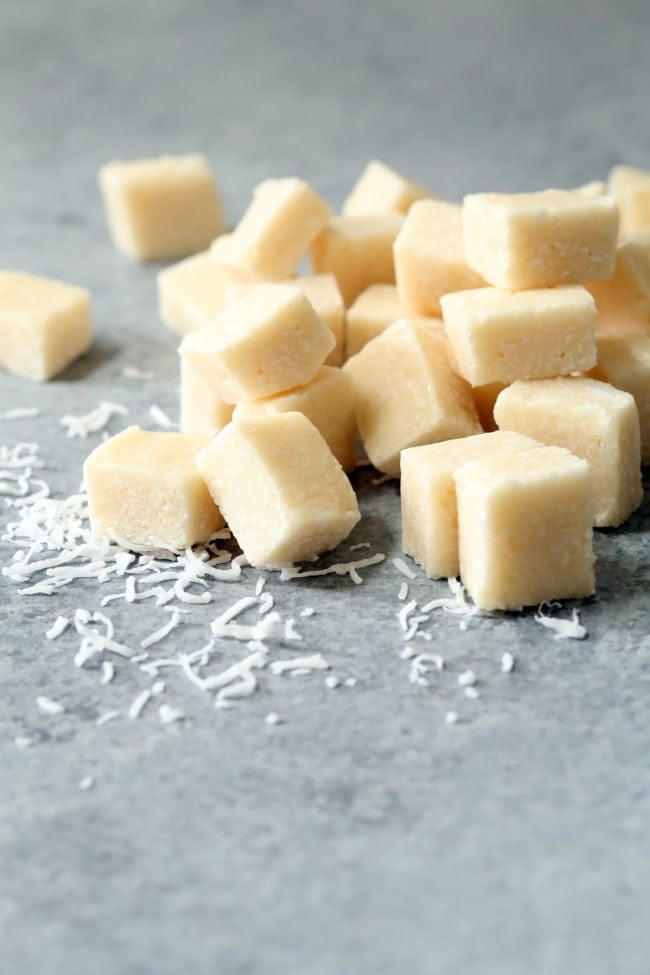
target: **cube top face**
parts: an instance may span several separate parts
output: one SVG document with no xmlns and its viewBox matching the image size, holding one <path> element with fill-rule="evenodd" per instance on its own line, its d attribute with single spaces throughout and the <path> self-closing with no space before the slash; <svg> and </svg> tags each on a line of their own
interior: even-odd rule
<svg viewBox="0 0 650 975">
<path fill-rule="evenodd" d="M 387 212 L 406 213 L 415 200 L 431 196 L 427 189 L 402 175 L 379 160 L 371 160 L 366 167 L 343 204 L 342 211 L 343 216 L 361 216 Z"/>
<path fill-rule="evenodd" d="M 587 462 L 566 449 L 561 447 L 539 445 L 536 449 L 519 451 L 508 454 L 499 454 L 464 465 L 455 473 L 456 481 L 465 485 L 472 484 L 477 495 L 486 492 L 491 495 L 502 486 L 518 485 L 523 488 L 561 483 L 564 477 L 576 475 L 588 478 L 589 470 Z"/>
<path fill-rule="evenodd" d="M 371 317 L 379 317 L 383 320 L 394 322 L 404 315 L 404 308 L 398 294 L 396 286 L 391 284 L 374 284 L 365 289 L 355 300 L 348 310 L 348 316 Z"/>
<path fill-rule="evenodd" d="M 320 367 L 308 384 L 301 386 L 250 402 L 239 404 L 236 408 L 235 413 L 236 417 L 241 418 L 259 415 L 262 411 L 275 412 L 303 412 L 302 408 L 306 401 L 313 399 L 325 399 L 335 392 L 339 392 L 343 383 L 347 389 L 350 384 L 349 378 L 340 368 L 325 365 Z"/>
<path fill-rule="evenodd" d="M 580 286 L 561 286 L 553 288 L 543 288 L 512 292 L 508 290 L 492 287 L 472 289 L 442 296 L 441 301 L 443 312 L 446 316 L 467 315 L 478 326 L 487 325 L 504 316 L 542 316 L 551 315 L 560 310 L 588 314 L 595 320 L 595 308 L 593 299 L 587 290 Z"/>
<path fill-rule="evenodd" d="M 512 194 L 473 194 L 465 197 L 463 207 L 463 237 L 468 262 L 489 283 L 496 287 L 517 290 L 586 282 L 606 278 L 613 274 L 618 230 L 618 209 L 613 198 L 561 190 L 547 190 L 536 193 Z"/>
<path fill-rule="evenodd" d="M 123 162 L 117 161 L 106 164 L 100 169 L 99 182 L 104 198 L 111 233 L 116 246 L 135 260 L 164 260 L 184 257 L 206 248 L 224 229 L 224 218 L 221 200 L 207 161 L 200 154 Z"/>
<path fill-rule="evenodd" d="M 420 200 L 411 206 L 395 244 L 396 253 L 403 250 L 416 250 L 424 255 L 439 256 L 444 254 L 446 261 L 466 261 L 462 233 L 462 211 L 459 205 L 437 200 Z"/>
<path fill-rule="evenodd" d="M 567 423 L 579 422 L 581 417 L 594 434 L 593 425 L 599 420 L 608 426 L 617 415 L 625 415 L 635 406 L 632 396 L 608 383 L 585 377 L 557 377 L 548 379 L 515 381 L 500 393 L 495 406 L 495 417 L 500 424 L 500 418 L 507 406 L 519 403 L 525 409 L 539 411 L 539 425 L 544 424 L 544 412 L 551 410 L 556 414 L 563 417 Z"/>
<path fill-rule="evenodd" d="M 246 336 L 255 333 L 268 322 L 280 315 L 289 319 L 299 320 L 305 316 L 312 317 L 314 313 L 311 305 L 301 289 L 291 284 L 259 284 L 243 297 L 225 309 L 208 327 L 214 327 L 214 333 L 211 337 L 213 346 L 217 348 L 224 348 Z"/>
<path fill-rule="evenodd" d="M 158 279 L 160 314 L 164 322 L 179 334 L 184 335 L 206 324 L 222 311 L 228 300 L 230 290 L 247 277 L 245 272 L 237 268 L 220 264 L 214 260 L 209 250 L 186 259 L 159 272 Z"/>
<path fill-rule="evenodd" d="M 531 437 L 509 430 L 497 430 L 444 441 L 438 443 L 419 446 L 404 449 L 401 454 L 401 466 L 403 478 L 408 471 L 413 476 L 427 478 L 432 477 L 449 476 L 459 465 L 508 451 L 516 451 L 539 447 L 540 443 Z"/>
<path fill-rule="evenodd" d="M 54 316 L 68 313 L 80 305 L 89 306 L 90 294 L 87 290 L 55 280 L 12 271 L 0 271 L 0 321 L 7 320 L 18 323 L 26 328 L 41 327 Z"/>
<path fill-rule="evenodd" d="M 172 480 L 180 480 L 189 472 L 195 473 L 195 454 L 207 444 L 209 438 L 205 436 L 193 436 L 183 433 L 171 432 L 145 431 L 133 425 L 98 446 L 92 455 L 94 464 L 130 471 L 136 468 L 147 472 L 152 479 L 168 478 Z"/>
</svg>

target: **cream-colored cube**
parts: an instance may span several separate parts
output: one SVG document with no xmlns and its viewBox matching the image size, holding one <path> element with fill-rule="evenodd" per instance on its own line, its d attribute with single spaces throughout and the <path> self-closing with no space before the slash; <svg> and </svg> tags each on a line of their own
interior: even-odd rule
<svg viewBox="0 0 650 975">
<path fill-rule="evenodd" d="M 615 198 L 620 214 L 620 234 L 624 236 L 631 235 L 650 228 L 650 171 L 624 165 L 618 165 L 611 170 L 608 180 L 608 191 Z"/>
<path fill-rule="evenodd" d="M 180 354 L 194 364 L 212 386 L 216 397 L 225 403 L 245 402 L 274 394 L 309 382 L 335 345 L 335 339 L 327 324 L 318 316 L 302 291 L 293 285 L 261 284 L 247 296 L 227 308 L 209 324 L 187 335 L 180 346 Z"/>
<path fill-rule="evenodd" d="M 225 230 L 225 220 L 219 192 L 207 161 L 200 155 L 174 156 L 125 162 L 116 160 L 100 168 L 99 179 L 110 232 L 115 246 L 129 257 L 142 261 L 156 261 L 181 258 L 198 252 L 208 247 L 211 241 Z"/>
<path fill-rule="evenodd" d="M 618 229 L 618 210 L 613 197 L 552 189 L 539 192 L 511 194 L 484 193 L 465 196 L 462 214 L 464 243 L 468 262 L 487 282 L 495 287 L 514 290 L 582 283 L 607 278 L 613 273 Z"/>
<path fill-rule="evenodd" d="M 311 244 L 326 224 L 332 212 L 331 207 L 306 183 L 296 177 L 265 180 L 256 187 L 251 203 L 228 240 L 228 262 L 246 269 L 260 278 L 271 281 L 281 281 L 291 275 Z M 216 243 L 214 256 L 221 260 L 221 247 Z"/>
<path fill-rule="evenodd" d="M 47 380 L 57 374 L 89 348 L 92 339 L 91 300 L 88 290 L 54 280 L 14 271 L 0 271 L 0 367 L 32 380 Z"/>
<path fill-rule="evenodd" d="M 591 470 L 594 505 L 594 524 L 599 527 L 617 527 L 641 504 L 643 496 L 640 467 L 640 438 L 638 413 L 633 396 L 606 383 L 587 378 L 556 378 L 543 380 L 515 382 L 501 393 L 496 402 L 494 415 L 500 429 L 517 431 L 549 445 L 565 447 L 588 462 Z"/>
<path fill-rule="evenodd" d="M 349 376 L 338 367 L 322 366 L 312 380 L 306 385 L 249 403 L 241 403 L 235 407 L 234 419 L 251 419 L 268 414 L 295 412 L 303 413 L 320 432 L 330 449 L 345 471 L 352 471 L 356 464 L 355 442 L 356 438 L 356 424 L 353 383 Z"/>
<path fill-rule="evenodd" d="M 475 387 L 494 382 L 508 383 L 517 379 L 553 377 L 591 368 L 596 362 L 595 327 L 596 311 L 593 299 L 587 290 L 578 286 L 563 287 L 514 292 L 493 288 L 478 289 L 447 295 L 441 299 L 446 332 L 459 373 Z"/>
<path fill-rule="evenodd" d="M 405 448 L 469 435 L 481 432 L 470 388 L 452 369 L 449 363 L 445 341 L 428 328 L 398 321 L 346 362 L 344 369 L 352 378 L 355 388 L 357 424 L 368 457 L 375 467 L 391 476 L 398 477 L 400 472 L 400 452 Z"/>
<path fill-rule="evenodd" d="M 650 465 L 650 337 L 631 333 L 616 334 L 612 333 L 597 336 L 598 362 L 591 375 L 631 394 L 635 400 L 639 416 L 641 440 L 641 459 L 643 465 Z"/>
<path fill-rule="evenodd" d="M 406 214 L 413 203 L 420 199 L 431 197 L 430 191 L 380 161 L 373 160 L 368 163 L 343 205 L 341 213 L 345 216 L 365 216 L 391 212 Z"/>
<path fill-rule="evenodd" d="M 234 405 L 222 402 L 216 395 L 212 383 L 207 380 L 202 372 L 187 357 L 180 357 L 180 426 L 181 432 L 195 436 L 213 436 L 231 420 Z"/>
<path fill-rule="evenodd" d="M 311 262 L 314 273 L 332 273 L 336 278 L 345 303 L 348 308 L 360 293 L 375 283 L 395 283 L 395 273 L 393 257 L 393 245 L 405 218 L 400 214 L 390 214 L 361 217 L 340 217 L 331 219 L 313 243 L 311 250 Z"/>
<path fill-rule="evenodd" d="M 597 309 L 597 331 L 614 330 L 629 330 L 632 326 L 642 332 L 650 332 L 650 233 L 636 235 L 618 246 L 613 276 L 607 280 L 595 282 L 587 286 L 594 299 Z"/>
<path fill-rule="evenodd" d="M 576 187 L 573 191 L 579 193 L 589 196 L 600 196 L 607 195 L 607 186 L 605 182 L 601 180 L 594 180 Z"/>
<path fill-rule="evenodd" d="M 158 286 L 159 313 L 163 322 L 179 334 L 183 336 L 205 325 L 220 313 L 226 306 L 229 289 L 249 279 L 250 275 L 242 269 L 230 265 L 217 263 L 209 250 L 183 260 L 160 272 L 157 279 Z"/>
<path fill-rule="evenodd" d="M 457 205 L 437 200 L 425 200 L 413 205 L 395 242 L 394 252 L 397 287 L 401 300 L 409 311 L 416 314 L 430 316 L 440 316 L 440 299 L 443 294 L 485 286 L 485 281 L 468 264 L 463 243 L 461 207 Z"/>
<path fill-rule="evenodd" d="M 210 441 L 205 437 L 194 437 L 181 433 L 143 431 L 137 427 L 131 427 L 104 442 L 91 453 L 84 464 L 84 479 L 88 495 L 91 526 L 94 534 L 99 537 L 114 535 L 137 548 L 165 548 L 180 551 L 195 544 L 206 542 L 225 524 L 195 463 L 195 454 Z"/>
<path fill-rule="evenodd" d="M 591 478 L 588 463 L 561 447 L 539 447 L 467 463 L 455 471 L 459 536 L 459 557 L 461 577 L 473 601 L 482 610 L 512 610 L 554 599 L 579 598 L 593 594 L 595 585 L 592 522 Z"/>
<path fill-rule="evenodd" d="M 405 309 L 398 295 L 396 286 L 388 284 L 376 284 L 370 286 L 357 297 L 347 312 L 347 334 L 346 357 L 349 358 L 359 352 L 367 343 L 380 334 L 388 327 L 407 315 Z"/>
<path fill-rule="evenodd" d="M 300 412 L 264 414 L 250 419 L 233 419 L 197 457 L 197 462 L 214 498 L 248 561 L 253 565 L 262 566 L 310 559 L 334 547 L 347 537 L 360 518 L 356 497 L 344 472 L 315 426 Z"/>
<path fill-rule="evenodd" d="M 539 446 L 538 442 L 520 434 L 508 431 L 495 431 L 402 450 L 401 458 L 401 485 L 402 549 L 420 564 L 430 578 L 447 578 L 459 575 L 458 528 L 454 472 L 465 463 L 515 451 Z"/>
</svg>

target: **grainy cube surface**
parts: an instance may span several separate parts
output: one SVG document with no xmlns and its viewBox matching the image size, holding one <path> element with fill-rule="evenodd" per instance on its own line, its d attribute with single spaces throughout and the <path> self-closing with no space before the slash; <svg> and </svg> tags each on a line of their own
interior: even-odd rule
<svg viewBox="0 0 650 975">
<path fill-rule="evenodd" d="M 593 593 L 595 584 L 592 530 L 593 508 L 589 467 L 586 461 L 559 447 L 540 447 L 510 454 L 495 456 L 463 465 L 455 473 L 459 534 L 459 556 L 461 576 L 471 597 L 479 608 L 486 610 L 508 610 L 556 599 L 585 597 Z"/>
<path fill-rule="evenodd" d="M 614 197 L 619 208 L 620 216 L 620 232 L 622 236 L 637 233 L 644 230 L 650 229 L 650 171 L 624 165 L 618 165 L 611 170 L 608 180 L 608 191 Z"/>
<path fill-rule="evenodd" d="M 235 407 L 234 417 L 243 419 L 278 413 L 293 412 L 303 413 L 319 431 L 344 470 L 350 471 L 355 467 L 356 459 L 355 447 L 356 425 L 353 383 L 349 376 L 338 367 L 322 366 L 308 385 L 249 403 L 243 403 Z"/>
<path fill-rule="evenodd" d="M 189 335 L 181 342 L 180 353 L 196 366 L 212 386 L 216 397 L 227 404 L 253 400 L 308 383 L 336 344 L 328 325 L 318 316 L 302 291 L 293 285 L 261 284 L 248 295 L 225 309 L 214 321 Z"/>
<path fill-rule="evenodd" d="M 442 201 L 426 200 L 413 205 L 396 240 L 394 249 L 396 278 L 399 296 L 410 313 L 431 316 L 440 316 L 440 297 L 446 293 L 484 286 L 485 282 L 468 264 L 463 243 L 461 210 L 460 206 Z"/>
<path fill-rule="evenodd" d="M 391 212 L 406 213 L 415 201 L 432 195 L 428 190 L 380 161 L 373 160 L 368 163 L 343 204 L 342 211 L 343 216 L 363 216 Z"/>
<path fill-rule="evenodd" d="M 533 193 L 508 194 L 488 193 L 472 194 L 465 197 L 462 212 L 464 244 L 469 264 L 490 284 L 496 287 L 515 290 L 581 283 L 609 277 L 613 273 L 618 229 L 618 210 L 613 197 L 551 189 Z"/>
<path fill-rule="evenodd" d="M 56 375 L 89 348 L 92 339 L 91 300 L 88 290 L 57 281 L 15 271 L 0 271 L 0 366 L 21 376 L 35 380 L 46 380 Z"/>
<path fill-rule="evenodd" d="M 230 528 L 250 563 L 259 566 L 304 560 L 333 548 L 347 536 L 360 518 L 356 497 L 344 472 L 315 426 L 300 412 L 265 414 L 252 419 L 235 419 L 217 435 L 209 446 L 198 454 L 197 463 Z"/>
<path fill-rule="evenodd" d="M 162 321 L 179 334 L 184 335 L 205 325 L 220 313 L 226 307 L 228 290 L 235 285 L 247 280 L 250 276 L 241 269 L 218 262 L 209 250 L 188 258 L 158 273 L 158 290 L 159 312 Z"/>
<path fill-rule="evenodd" d="M 230 421 L 233 411 L 233 405 L 224 402 L 218 398 L 212 385 L 198 368 L 186 357 L 180 357 L 180 432 L 196 436 L 213 436 Z"/>
<path fill-rule="evenodd" d="M 635 328 L 641 333 L 650 332 L 650 233 L 646 232 L 626 241 L 618 246 L 614 271 L 611 278 L 589 284 L 588 288 L 596 303 L 597 311 L 597 331 L 624 330 Z"/>
<path fill-rule="evenodd" d="M 391 326 L 347 362 L 343 369 L 353 378 L 358 428 L 367 454 L 373 465 L 390 476 L 398 477 L 400 472 L 400 452 L 408 447 L 479 433 L 481 429 L 469 385 L 453 371 L 449 363 L 445 341 L 428 328 L 406 322 L 399 322 Z"/>
<path fill-rule="evenodd" d="M 332 218 L 313 243 L 311 250 L 311 262 L 314 273 L 331 273 L 335 276 L 347 307 L 349 307 L 358 295 L 372 284 L 381 283 L 395 284 L 395 273 L 393 255 L 393 245 L 405 218 L 400 214 L 392 213 L 373 216 Z"/>
<path fill-rule="evenodd" d="M 540 446 L 536 441 L 520 434 L 508 431 L 496 431 L 405 449 L 401 455 L 401 483 L 402 543 L 403 551 L 415 559 L 430 578 L 447 578 L 459 575 L 457 503 L 453 473 L 465 463 L 510 452 Z"/>
<path fill-rule="evenodd" d="M 640 440 L 638 412 L 633 396 L 606 383 L 587 378 L 558 378 L 514 383 L 497 397 L 494 414 L 499 427 L 503 430 L 518 431 L 547 444 L 564 447 L 588 461 L 591 471 L 594 500 L 594 525 L 601 527 L 615 527 L 622 523 L 641 503 L 643 496 L 640 466 Z"/>
<path fill-rule="evenodd" d="M 591 368 L 596 362 L 595 327 L 596 311 L 593 299 L 587 290 L 577 285 L 550 289 L 537 289 L 515 293 L 495 288 L 485 288 L 447 295 L 442 298 L 443 318 L 455 365 L 462 376 L 474 386 L 497 382 L 508 383 L 517 379 L 553 377 Z"/>
<path fill-rule="evenodd" d="M 650 464 L 650 337 L 645 335 L 612 333 L 597 336 L 598 362 L 590 374 L 595 378 L 610 383 L 617 388 L 628 392 L 634 397 L 639 415 L 641 442 L 641 460 L 644 465 Z"/>
<path fill-rule="evenodd" d="M 225 220 L 219 192 L 207 161 L 200 154 L 129 161 L 117 161 L 106 164 L 100 169 L 99 180 L 112 239 L 117 248 L 131 258 L 142 261 L 176 259 L 196 253 L 208 247 L 211 241 L 225 230 Z"/>
<path fill-rule="evenodd" d="M 209 442 L 208 437 L 194 437 L 179 433 L 144 431 L 136 427 L 131 427 L 104 442 L 91 453 L 84 464 L 84 479 L 88 493 L 91 527 L 96 536 L 110 536 L 111 531 L 136 548 L 162 547 L 180 551 L 196 543 L 207 542 L 225 523 L 195 463 L 195 454 Z"/>
</svg>

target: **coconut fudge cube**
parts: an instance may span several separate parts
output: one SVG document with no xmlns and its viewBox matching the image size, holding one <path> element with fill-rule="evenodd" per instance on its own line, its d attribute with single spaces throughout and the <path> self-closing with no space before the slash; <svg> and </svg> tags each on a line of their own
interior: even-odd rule
<svg viewBox="0 0 650 975">
<path fill-rule="evenodd" d="M 332 214 L 331 207 L 304 181 L 293 177 L 265 180 L 255 188 L 252 201 L 228 241 L 229 262 L 248 270 L 264 280 L 281 281 L 290 276 Z M 221 248 L 216 244 L 215 255 L 219 259 Z"/>
<path fill-rule="evenodd" d="M 538 441 L 511 431 L 495 431 L 402 450 L 401 458 L 401 485 L 402 549 L 419 564 L 430 578 L 449 578 L 459 575 L 458 528 L 454 472 L 465 463 L 539 446 Z"/>
<path fill-rule="evenodd" d="M 235 407 L 234 418 L 251 419 L 261 416 L 289 412 L 299 412 L 304 414 L 320 432 L 330 449 L 345 471 L 351 471 L 356 465 L 355 443 L 356 437 L 356 422 L 354 406 L 354 391 L 351 379 L 340 368 L 323 365 L 307 385 L 248 403 L 240 403 Z"/>
<path fill-rule="evenodd" d="M 411 313 L 429 316 L 439 316 L 441 311 L 440 299 L 443 294 L 485 286 L 485 281 L 468 264 L 463 243 L 461 207 L 457 205 L 437 200 L 423 200 L 413 205 L 395 242 L 394 252 L 397 287 L 402 302 Z"/>
<path fill-rule="evenodd" d="M 398 321 L 346 362 L 344 369 L 354 382 L 358 429 L 369 459 L 376 468 L 393 477 L 400 477 L 400 452 L 405 448 L 469 435 L 481 432 L 470 388 L 452 369 L 449 363 L 445 341 L 427 327 Z"/>
<path fill-rule="evenodd" d="M 500 429 L 516 431 L 534 438 L 546 444 L 564 447 L 588 461 L 591 471 L 594 502 L 594 524 L 599 527 L 614 527 L 620 525 L 641 503 L 643 496 L 640 467 L 640 438 L 638 412 L 633 397 L 609 384 L 588 378 L 556 378 L 543 380 L 515 382 L 501 393 L 496 402 L 494 415 Z"/>
<path fill-rule="evenodd" d="M 398 295 L 396 286 L 388 284 L 376 284 L 370 286 L 357 297 L 347 312 L 347 339 L 346 354 L 348 358 L 358 353 L 367 343 L 380 334 L 388 327 L 405 316 L 405 309 Z"/>
<path fill-rule="evenodd" d="M 216 396 L 212 385 L 195 365 L 183 356 L 180 361 L 180 428 L 182 433 L 198 436 L 213 436 L 231 420 L 234 405 L 223 402 Z"/>
<path fill-rule="evenodd" d="M 608 177 L 608 191 L 615 199 L 619 209 L 620 217 L 620 232 L 621 236 L 631 235 L 650 228 L 650 171 L 624 165 L 614 166 Z"/>
<path fill-rule="evenodd" d="M 332 218 L 316 239 L 311 248 L 311 261 L 313 273 L 332 273 L 336 278 L 346 306 L 350 306 L 357 296 L 371 285 L 377 283 L 395 284 L 395 273 L 393 257 L 393 245 L 404 219 L 401 214 L 392 213 L 369 216 Z"/>
<path fill-rule="evenodd" d="M 540 446 L 534 449 L 494 456 L 462 465 L 454 473 L 457 501 L 460 574 L 471 598 L 482 610 L 512 610 L 554 599 L 579 598 L 593 594 L 595 585 L 592 528 L 592 500 L 589 464 L 564 448 Z"/>
<path fill-rule="evenodd" d="M 356 497 L 344 472 L 315 426 L 301 412 L 269 413 L 251 418 L 234 418 L 197 457 L 197 463 L 215 500 L 248 561 L 255 567 L 310 559 L 338 545 L 350 532 L 360 518 Z"/>
<path fill-rule="evenodd" d="M 179 551 L 195 544 L 207 542 L 225 523 L 195 463 L 195 454 L 207 445 L 209 438 L 178 433 L 145 431 L 134 426 L 105 441 L 90 454 L 84 465 L 84 479 L 88 495 L 91 526 L 95 537 L 111 537 L 137 548 L 166 548 Z"/>
<path fill-rule="evenodd" d="M 243 281 L 248 281 L 250 276 L 242 269 L 216 262 L 209 250 L 177 263 L 158 273 L 159 315 L 165 324 L 182 336 L 207 324 L 225 308 L 229 289 Z"/>
<path fill-rule="evenodd" d="M 114 245 L 127 256 L 140 261 L 157 261 L 181 258 L 206 249 L 212 240 L 225 230 L 225 220 L 220 195 L 208 163 L 201 155 L 167 156 L 151 159 L 109 162 L 100 169 L 99 178 L 109 228 Z"/>
<path fill-rule="evenodd" d="M 309 382 L 335 345 L 335 339 L 327 324 L 318 316 L 301 290 L 293 285 L 261 284 L 247 296 L 227 308 L 209 324 L 187 335 L 180 346 L 180 354 L 194 364 L 212 386 L 216 397 L 225 403 L 248 401 L 271 395 Z"/>
<path fill-rule="evenodd" d="M 511 194 L 483 193 L 466 196 L 463 203 L 462 218 L 465 250 L 470 266 L 490 284 L 499 288 L 514 290 L 582 283 L 607 278 L 613 273 L 618 229 L 618 210 L 613 197 L 551 189 L 539 192 Z"/>
<path fill-rule="evenodd" d="M 372 160 L 367 165 L 343 204 L 342 211 L 343 216 L 365 216 L 390 212 L 407 213 L 414 201 L 432 196 L 430 191 L 378 160 Z"/>
<path fill-rule="evenodd" d="M 621 334 L 610 333 L 597 336 L 598 364 L 591 372 L 591 377 L 607 382 L 618 389 L 626 391 L 634 397 L 639 416 L 641 443 L 641 460 L 644 465 L 650 464 L 650 337 L 633 333 Z"/>
<path fill-rule="evenodd" d="M 92 338 L 91 301 L 89 292 L 85 289 L 54 280 L 14 271 L 0 271 L 0 367 L 30 379 L 42 381 L 52 378 L 89 348 Z"/>
<path fill-rule="evenodd" d="M 650 233 L 638 235 L 620 244 L 617 250 L 614 272 L 611 278 L 589 284 L 588 289 L 596 302 L 597 314 L 597 331 L 614 330 L 629 331 L 633 326 L 640 332 L 647 332 L 650 328 Z"/>
<path fill-rule="evenodd" d="M 577 285 L 512 293 L 496 288 L 484 288 L 447 295 L 441 299 L 445 328 L 458 372 L 474 387 L 495 382 L 509 383 L 520 378 L 545 378 L 590 369 L 596 362 L 595 327 L 596 311 L 593 299 L 587 290 Z"/>
</svg>

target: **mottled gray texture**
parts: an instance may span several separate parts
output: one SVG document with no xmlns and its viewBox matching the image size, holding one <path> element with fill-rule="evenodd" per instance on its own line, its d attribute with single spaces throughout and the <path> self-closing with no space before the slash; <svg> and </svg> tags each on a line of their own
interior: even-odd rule
<svg viewBox="0 0 650 975">
<path fill-rule="evenodd" d="M 367 541 L 390 556 L 359 585 L 329 577 L 286 585 L 271 576 L 267 585 L 285 614 L 313 604 L 318 615 L 298 622 L 308 651 L 322 650 L 342 677 L 355 675 L 358 686 L 328 691 L 321 677 L 264 680 L 260 693 L 233 712 L 220 712 L 175 674 L 166 697 L 190 715 L 185 727 L 161 728 L 154 710 L 97 729 L 93 719 L 108 707 L 125 708 L 147 681 L 134 667 L 121 666 L 113 685 L 100 688 L 97 670 L 76 670 L 71 636 L 48 644 L 43 632 L 58 613 L 100 602 L 94 582 L 53 597 L 19 597 L 15 585 L 0 581 L 0 753 L 0 969 L 4 975 L 282 975 L 646 974 L 648 949 L 649 773 L 648 505 L 620 531 L 597 534 L 599 594 L 581 608 L 589 639 L 558 642 L 528 614 L 471 620 L 463 633 L 452 615 L 437 616 L 432 647 L 446 656 L 449 668 L 426 689 L 411 686 L 395 615 L 401 576 L 390 562 L 399 552 L 398 492 L 394 484 L 373 487 L 367 472 L 358 478 L 365 517 L 348 543 Z M 650 11 L 646 3 L 425 2 L 182 2 L 178 0 L 37 3 L 3 0 L 0 20 L 0 264 L 83 282 L 93 290 L 97 338 L 92 354 L 47 387 L 0 374 L 0 409 L 37 403 L 44 412 L 36 421 L 0 421 L 0 443 L 38 439 L 54 490 L 75 492 L 88 443 L 66 439 L 57 419 L 66 412 L 84 412 L 104 398 L 128 404 L 130 421 L 146 422 L 151 401 L 176 412 L 176 339 L 157 322 L 154 268 L 131 265 L 109 245 L 95 183 L 97 165 L 112 157 L 202 149 L 219 172 L 232 221 L 260 177 L 297 173 L 339 204 L 368 157 L 382 157 L 452 199 L 472 190 L 569 186 L 601 176 L 618 160 L 649 166 L 647 45 Z M 258 572 L 238 586 L 215 588 L 215 604 L 201 609 L 159 651 L 201 645 L 208 620 L 237 596 L 252 592 Z M 161 611 L 115 603 L 109 610 L 123 639 L 138 640 L 161 620 Z M 469 665 L 479 675 L 481 700 L 463 700 L 456 676 Z M 48 718 L 34 707 L 39 692 L 64 701 L 70 713 Z M 155 370 L 155 382 L 139 386 L 120 377 L 127 363 Z M 410 589 L 418 597 L 446 592 L 420 576 Z M 515 673 L 502 676 L 499 663 L 504 648 L 517 656 Z M 12 740 L 23 733 L 40 736 L 36 746 L 21 751 Z M 271 729 L 262 718 L 276 710 L 286 723 Z M 91 772 L 96 788 L 82 793 L 76 784 Z M 462 714 L 458 727 L 443 723 L 450 707 Z"/>
</svg>

